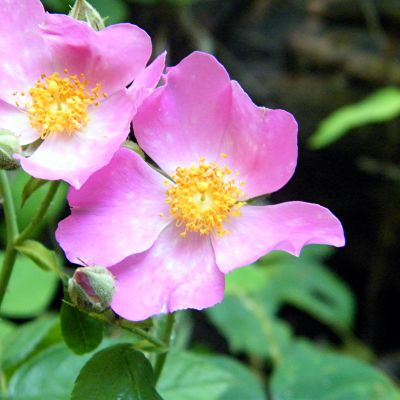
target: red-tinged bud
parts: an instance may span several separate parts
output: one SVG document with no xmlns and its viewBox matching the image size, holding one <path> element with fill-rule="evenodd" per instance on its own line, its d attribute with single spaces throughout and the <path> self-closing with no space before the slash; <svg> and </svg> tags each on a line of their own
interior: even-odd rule
<svg viewBox="0 0 400 400">
<path fill-rule="evenodd" d="M 103 312 L 109 308 L 115 289 L 115 281 L 111 272 L 106 268 L 99 266 L 89 266 L 77 268 L 72 278 L 69 279 L 68 286 L 68 292 L 73 303 L 79 307 L 90 311 Z"/>
</svg>

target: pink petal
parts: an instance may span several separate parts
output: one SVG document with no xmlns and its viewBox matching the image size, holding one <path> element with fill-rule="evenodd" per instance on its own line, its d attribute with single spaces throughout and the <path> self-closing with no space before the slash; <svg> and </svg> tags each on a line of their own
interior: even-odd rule
<svg viewBox="0 0 400 400">
<path fill-rule="evenodd" d="M 201 309 L 212 306 L 222 300 L 224 289 L 224 276 L 217 268 L 211 244 L 208 237 L 195 234 L 189 234 L 185 238 L 179 237 L 179 230 L 172 224 L 163 231 L 152 248 L 145 252 L 131 256 L 120 263 L 110 268 L 116 279 L 116 291 L 111 306 L 116 313 L 129 320 L 137 321 L 146 319 L 152 315 L 190 308 Z"/>
<path fill-rule="evenodd" d="M 69 136 L 65 134 L 53 134 L 46 138 L 32 156 L 21 160 L 21 165 L 24 170 L 35 177 L 43 179 L 54 180 L 61 179 L 66 181 L 76 188 L 80 187 L 89 177 L 93 173 L 108 163 L 128 135 L 130 127 L 130 121 L 135 110 L 135 106 L 127 92 L 123 90 L 103 101 L 98 108 L 93 107 L 88 125 L 81 131 Z"/>
<path fill-rule="evenodd" d="M 120 24 L 112 25 L 98 32 L 94 31 L 86 24 L 61 14 L 47 14 L 45 24 L 42 29 L 44 38 L 50 47 L 57 63 L 58 70 L 62 71 L 66 68 L 72 73 L 84 73 L 91 84 L 101 83 L 101 89 L 110 95 L 131 83 L 140 72 L 144 69 L 151 54 L 151 41 L 146 32 L 133 24 Z"/>
<path fill-rule="evenodd" d="M 0 65 L 0 97 L 14 105 L 14 100 L 12 93 L 18 90 L 25 90 L 31 86 L 37 79 L 41 73 L 48 73 L 50 66 L 50 57 L 39 32 L 39 26 L 43 21 L 45 17 L 45 13 L 42 5 L 39 0 L 26 0 L 22 1 L 2 0 L 0 3 L 0 56 L 1 60 Z"/>
<path fill-rule="evenodd" d="M 210 161 L 214 161 L 218 156 L 223 134 L 228 121 L 231 99 L 231 87 L 228 74 L 222 65 L 218 63 L 214 57 L 206 53 L 194 52 L 183 60 L 176 66 L 168 70 L 166 85 L 156 90 L 143 104 L 133 121 L 136 138 L 144 151 L 166 171 L 170 173 L 175 170 L 177 166 L 186 166 L 204 157 Z"/>
<path fill-rule="evenodd" d="M 137 75 L 133 83 L 129 89 L 132 90 L 137 90 L 140 88 L 144 88 L 153 89 L 159 83 L 160 79 L 165 67 L 166 56 L 166 52 L 161 53 L 156 59 Z"/>
<path fill-rule="evenodd" d="M 27 114 L 21 111 L 17 108 L 1 100 L 0 101 L 0 128 L 7 129 L 15 133 L 19 140 L 20 145 L 25 145 L 33 142 L 39 138 L 39 135 L 37 131 L 31 127 L 29 119 Z"/>
<path fill-rule="evenodd" d="M 282 110 L 273 110 L 255 106 L 251 100 L 237 82 L 232 82 L 232 93 L 233 97 L 230 121 L 225 134 L 221 152 L 229 156 L 224 161 L 233 171 L 237 170 L 239 174 L 239 179 L 245 182 L 243 189 L 246 198 L 250 198 L 275 191 L 284 186 L 294 173 L 297 157 L 297 123 L 292 115 Z"/>
<path fill-rule="evenodd" d="M 298 256 L 303 246 L 310 244 L 326 244 L 340 247 L 344 245 L 344 236 L 342 227 L 338 219 L 327 209 L 316 204 L 301 202 L 289 202 L 281 204 L 268 206 L 244 206 L 241 210 L 242 215 L 229 221 L 224 225 L 231 233 L 225 237 L 213 237 L 212 241 L 216 256 L 217 264 L 222 272 L 226 273 L 236 268 L 252 263 L 262 256 L 273 250 L 282 250 Z"/>
<path fill-rule="evenodd" d="M 56 236 L 68 259 L 79 264 L 79 258 L 88 264 L 97 264 L 105 266 L 113 265 L 133 253 L 141 252 L 151 247 L 161 231 L 170 222 L 165 218 L 160 217 L 160 212 L 168 214 L 168 206 L 165 200 L 165 193 L 164 178 L 147 165 L 137 154 L 127 149 L 121 149 L 115 155 L 110 164 L 94 174 L 90 178 L 80 190 L 71 189 L 68 196 L 72 211 L 72 215 L 59 223 Z"/>
<path fill-rule="evenodd" d="M 146 97 L 148 97 L 154 90 L 154 89 L 159 82 L 163 71 L 165 67 L 166 51 L 159 56 L 148 66 L 138 75 L 133 83 L 128 89 L 132 97 L 136 103 L 138 108 L 142 104 Z"/>
</svg>

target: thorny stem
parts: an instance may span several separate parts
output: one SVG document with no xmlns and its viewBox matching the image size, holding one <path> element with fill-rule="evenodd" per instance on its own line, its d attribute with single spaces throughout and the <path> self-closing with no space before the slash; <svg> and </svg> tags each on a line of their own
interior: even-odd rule
<svg viewBox="0 0 400 400">
<path fill-rule="evenodd" d="M 167 349 L 169 348 L 175 320 L 175 316 L 174 313 L 168 313 L 166 319 L 167 317 L 166 324 L 163 339 L 164 344 Z M 168 354 L 168 350 L 167 351 L 157 355 L 157 356 L 154 368 L 154 377 L 156 383 L 161 375 L 166 359 Z"/>
</svg>

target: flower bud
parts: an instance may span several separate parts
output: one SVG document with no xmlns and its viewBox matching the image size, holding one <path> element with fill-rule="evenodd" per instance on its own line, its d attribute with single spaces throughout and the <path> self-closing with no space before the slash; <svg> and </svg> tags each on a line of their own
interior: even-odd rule
<svg viewBox="0 0 400 400">
<path fill-rule="evenodd" d="M 84 21 L 95 30 L 100 30 L 105 27 L 103 19 L 99 13 L 90 3 L 85 0 L 76 0 L 74 5 L 69 13 L 69 16 L 77 20 Z"/>
<path fill-rule="evenodd" d="M 0 129 L 0 169 L 10 170 L 15 169 L 19 167 L 19 161 L 14 158 L 13 155 L 21 152 L 21 148 L 19 144 L 18 140 L 14 133 L 5 129 Z"/>
<path fill-rule="evenodd" d="M 89 266 L 85 267 L 81 267 L 76 269 L 73 277 L 68 280 L 68 292 L 73 303 L 80 308 L 85 309 L 89 311 L 102 312 L 109 308 L 115 289 L 115 281 L 111 272 L 106 268 L 99 266 Z"/>
</svg>

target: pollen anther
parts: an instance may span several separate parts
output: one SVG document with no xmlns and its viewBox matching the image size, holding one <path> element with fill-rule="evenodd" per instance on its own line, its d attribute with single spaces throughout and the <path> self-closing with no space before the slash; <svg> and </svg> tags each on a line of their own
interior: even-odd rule
<svg viewBox="0 0 400 400">
<path fill-rule="evenodd" d="M 240 216 L 240 208 L 246 203 L 239 200 L 243 195 L 242 191 L 230 176 L 231 172 L 227 166 L 221 167 L 215 163 L 207 163 L 203 157 L 198 164 L 194 163 L 185 168 L 178 167 L 172 176 L 173 182 L 167 181 L 168 188 L 166 192 L 167 196 L 166 201 L 170 206 L 169 212 L 175 219 L 175 226 L 185 228 L 180 234 L 184 238 L 188 232 L 197 232 L 204 236 L 214 232 L 220 236 L 229 235 L 229 231 L 223 227 L 223 223 L 230 217 L 236 217 Z"/>
<path fill-rule="evenodd" d="M 100 84 L 95 85 L 92 89 L 87 88 L 88 82 L 85 78 L 84 74 L 80 74 L 80 78 L 76 75 L 66 76 L 62 77 L 59 73 L 54 73 L 48 76 L 42 73 L 35 85 L 28 91 L 29 98 L 23 106 L 28 113 L 31 126 L 37 129 L 42 139 L 46 138 L 53 133 L 65 133 L 70 135 L 86 126 L 89 121 L 88 108 L 92 105 L 98 106 L 98 100 L 100 96 L 105 94 L 100 93 Z M 64 75 L 69 71 L 65 68 Z"/>
</svg>

